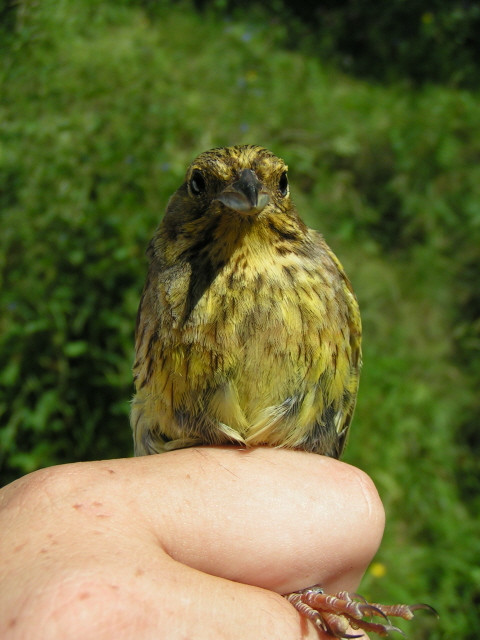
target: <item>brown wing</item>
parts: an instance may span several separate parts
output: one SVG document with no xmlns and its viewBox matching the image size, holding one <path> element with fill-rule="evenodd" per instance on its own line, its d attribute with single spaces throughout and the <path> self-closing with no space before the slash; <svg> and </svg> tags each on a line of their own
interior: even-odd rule
<svg viewBox="0 0 480 640">
<path fill-rule="evenodd" d="M 362 331 L 361 319 L 359 307 L 354 291 L 341 263 L 332 251 L 326 247 L 330 257 L 337 267 L 341 280 L 341 284 L 348 312 L 347 317 L 349 350 L 350 370 L 344 392 L 343 401 L 340 408 L 334 418 L 338 438 L 335 449 L 331 454 L 335 457 L 340 457 L 344 449 L 355 408 L 362 362 L 362 353 L 361 349 Z"/>
</svg>

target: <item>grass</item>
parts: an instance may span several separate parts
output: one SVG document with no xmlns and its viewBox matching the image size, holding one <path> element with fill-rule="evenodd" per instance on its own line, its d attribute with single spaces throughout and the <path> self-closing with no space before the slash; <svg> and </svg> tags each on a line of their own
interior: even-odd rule
<svg viewBox="0 0 480 640">
<path fill-rule="evenodd" d="M 478 439 L 476 432 L 479 334 L 477 285 L 480 238 L 480 111 L 477 94 L 432 86 L 419 90 L 359 82 L 308 56 L 282 47 L 285 26 L 255 14 L 251 21 L 225 20 L 209 14 L 201 18 L 187 5 L 162 5 L 151 18 L 134 3 L 49 1 L 19 3 L 17 33 L 3 40 L 0 115 L 0 200 L 3 231 L 0 240 L 0 483 L 42 466 L 69 461 L 132 454 L 128 421 L 135 314 L 145 272 L 144 250 L 170 195 L 181 182 L 186 166 L 198 152 L 217 145 L 252 142 L 266 146 L 289 161 L 293 196 L 307 223 L 322 230 L 347 269 L 359 297 L 364 325 L 364 364 L 359 403 L 345 460 L 364 468 L 376 481 L 387 511 L 387 532 L 376 562 L 365 578 L 361 593 L 382 601 L 427 601 L 439 608 L 440 620 L 422 614 L 406 628 L 411 639 L 470 638 L 479 625 L 480 577 Z"/>
</svg>

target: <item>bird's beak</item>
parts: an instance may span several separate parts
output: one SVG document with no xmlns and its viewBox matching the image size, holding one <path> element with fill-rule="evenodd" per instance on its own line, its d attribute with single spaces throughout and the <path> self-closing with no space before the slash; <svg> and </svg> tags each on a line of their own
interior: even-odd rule
<svg viewBox="0 0 480 640">
<path fill-rule="evenodd" d="M 269 196 L 266 190 L 253 171 L 249 169 L 244 169 L 240 174 L 239 179 L 224 189 L 216 199 L 221 202 L 226 206 L 236 211 L 243 213 L 260 213 L 269 202 Z"/>
</svg>

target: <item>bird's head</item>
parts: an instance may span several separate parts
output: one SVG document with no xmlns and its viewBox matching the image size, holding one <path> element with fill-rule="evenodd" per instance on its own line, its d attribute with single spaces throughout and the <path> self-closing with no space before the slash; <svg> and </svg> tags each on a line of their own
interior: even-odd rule
<svg viewBox="0 0 480 640">
<path fill-rule="evenodd" d="M 241 145 L 214 149 L 203 152 L 188 167 L 184 182 L 169 201 L 164 219 L 151 246 L 165 247 L 169 262 L 173 262 L 180 256 L 190 256 L 208 254 L 210 260 L 214 254 L 218 263 L 223 262 L 229 254 L 247 238 L 249 243 L 257 241 L 264 246 L 272 242 L 281 243 L 300 241 L 306 232 L 306 227 L 297 214 L 290 197 L 286 163 L 263 147 L 252 145 Z"/>
<path fill-rule="evenodd" d="M 224 208 L 244 216 L 257 216 L 269 205 L 278 208 L 285 208 L 289 201 L 289 189 L 286 164 L 268 150 L 258 146 L 245 145 L 213 149 L 205 152 L 195 159 L 187 170 L 185 185 L 192 208 L 196 210 L 216 210 Z"/>
<path fill-rule="evenodd" d="M 286 164 L 267 149 L 252 145 L 244 145 L 212 149 L 204 152 L 191 163 L 186 173 L 185 181 L 172 197 L 167 208 L 167 217 L 174 217 L 183 222 L 226 215 L 244 221 L 253 219 L 272 210 L 287 211 L 291 207 Z M 170 210 L 174 216 L 169 215 Z"/>
</svg>

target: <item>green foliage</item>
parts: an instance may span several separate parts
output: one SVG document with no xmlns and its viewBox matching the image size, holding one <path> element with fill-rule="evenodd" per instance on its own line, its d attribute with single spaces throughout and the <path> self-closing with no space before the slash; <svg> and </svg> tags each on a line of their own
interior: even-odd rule
<svg viewBox="0 0 480 640">
<path fill-rule="evenodd" d="M 283 0 L 245 0 L 241 3 L 230 0 L 196 0 L 194 5 L 203 10 L 207 9 L 223 14 L 241 17 L 261 10 L 261 15 L 284 20 L 286 40 L 290 47 L 318 55 L 333 62 L 345 71 L 366 78 L 383 81 L 406 80 L 418 85 L 435 82 L 442 82 L 457 86 L 477 87 L 480 77 L 478 31 L 480 27 L 480 7 L 478 3 L 459 0 L 430 0 L 427 4 L 413 0 L 390 0 L 379 5 L 368 0 L 304 0 L 294 3 Z M 139 0 L 139 5 L 153 5 L 149 0 Z"/>
<path fill-rule="evenodd" d="M 452 84 L 477 86 L 480 75 L 480 68 L 478 63 L 479 49 L 476 34 L 480 26 L 480 8 L 477 3 L 470 3 L 457 0 L 430 0 L 427 4 L 410 0 L 391 0 L 379 9 L 378 5 L 367 0 L 329 0 L 319 3 L 307 0 L 294 10 L 305 24 L 309 25 L 313 19 L 321 35 L 320 40 L 317 35 L 310 45 L 316 50 L 341 64 L 344 69 L 362 76 L 382 80 L 407 78 L 415 83 L 448 82 Z"/>
<path fill-rule="evenodd" d="M 161 2 L 25 1 L 14 4 L 15 26 L 2 41 L 0 128 L 0 483 L 47 464 L 132 454 L 128 421 L 135 315 L 147 264 L 142 254 L 172 191 L 181 183 L 186 164 L 199 152 L 216 145 L 251 142 L 265 145 L 289 161 L 294 200 L 308 223 L 322 230 L 348 270 L 361 303 L 365 337 L 364 371 L 347 459 L 371 473 L 387 509 L 387 533 L 377 560 L 384 569 L 367 573 L 362 592 L 382 601 L 429 601 L 440 609 L 440 622 L 421 614 L 408 627 L 409 638 L 470 638 L 479 624 L 479 526 L 480 498 L 478 417 L 480 372 L 480 300 L 478 290 L 480 247 L 480 109 L 476 93 L 435 87 L 416 90 L 367 84 L 342 75 L 308 56 L 284 50 L 285 26 L 260 20 L 222 20 L 210 15 L 199 17 L 189 6 Z"/>
</svg>

